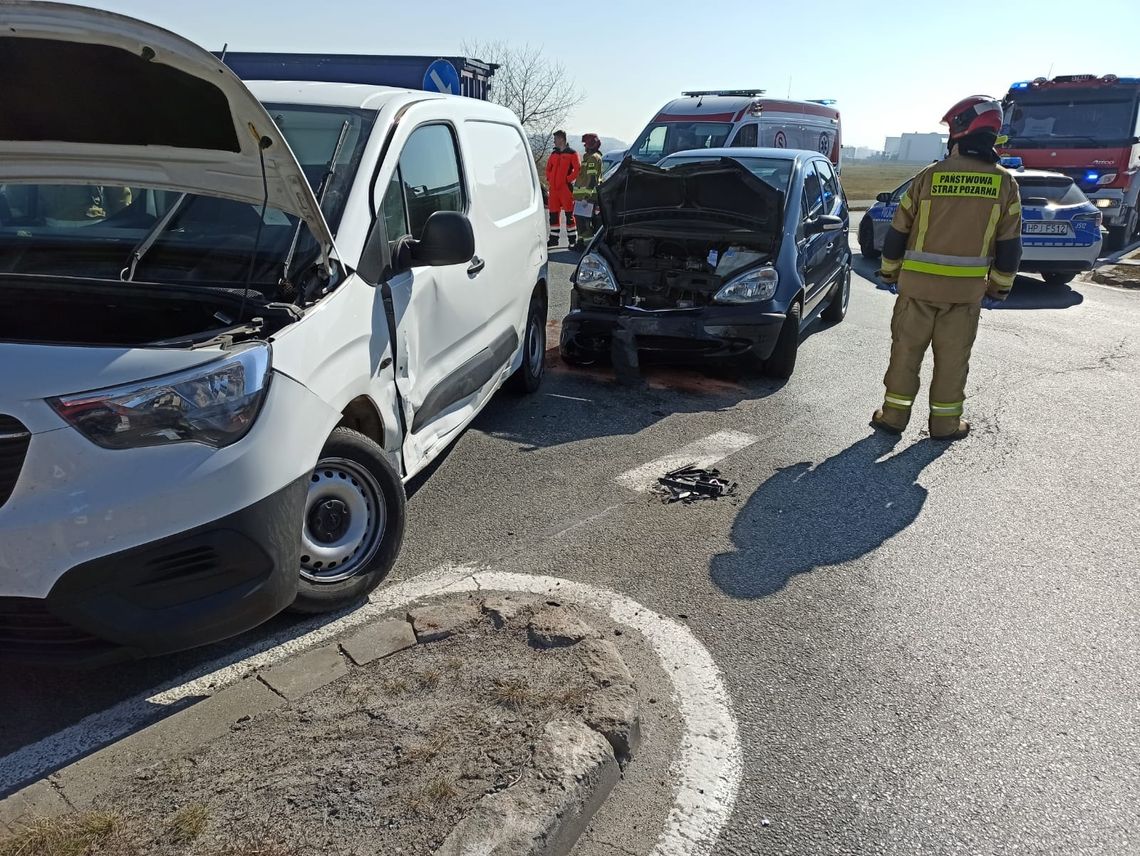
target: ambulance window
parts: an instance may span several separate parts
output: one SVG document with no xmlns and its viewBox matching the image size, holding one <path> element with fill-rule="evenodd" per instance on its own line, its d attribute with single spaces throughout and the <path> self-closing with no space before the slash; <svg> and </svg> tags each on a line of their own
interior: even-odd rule
<svg viewBox="0 0 1140 856">
<path fill-rule="evenodd" d="M 732 143 L 732 147 L 754 147 L 758 146 L 758 127 L 754 122 L 741 127 L 738 131 Z"/>
<path fill-rule="evenodd" d="M 657 159 L 665 155 L 665 145 L 668 128 L 665 124 L 654 126 L 637 150 L 637 153 L 640 158 L 646 159 L 650 158 Z"/>
<path fill-rule="evenodd" d="M 805 167 L 804 192 L 804 209 L 803 213 L 805 219 L 813 219 L 821 214 L 823 210 L 822 190 L 820 180 L 813 166 L 810 162 Z"/>
</svg>

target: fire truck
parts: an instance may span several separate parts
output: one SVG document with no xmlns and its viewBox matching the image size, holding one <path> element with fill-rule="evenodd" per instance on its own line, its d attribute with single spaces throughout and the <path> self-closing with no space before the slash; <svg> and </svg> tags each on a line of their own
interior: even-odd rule
<svg viewBox="0 0 1140 856">
<path fill-rule="evenodd" d="M 1002 132 L 1009 138 L 1001 147 L 1004 155 L 1020 157 L 1025 167 L 1059 172 L 1071 177 L 1101 211 L 1109 233 L 1106 247 L 1116 251 L 1127 245 L 1138 233 L 1138 196 L 1140 192 L 1140 79 L 1114 76 L 1072 75 L 1014 83 L 1005 99 L 1006 126 Z"/>
</svg>

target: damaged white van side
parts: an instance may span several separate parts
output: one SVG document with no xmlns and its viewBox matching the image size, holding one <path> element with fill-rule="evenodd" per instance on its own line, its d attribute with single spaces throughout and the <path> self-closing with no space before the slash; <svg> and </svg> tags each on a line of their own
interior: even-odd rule
<svg viewBox="0 0 1140 856">
<path fill-rule="evenodd" d="M 404 483 L 453 442 L 503 383 L 533 392 L 542 380 L 546 342 L 546 231 L 539 182 L 521 127 L 510 112 L 478 100 L 369 86 L 297 82 L 243 83 L 210 53 L 165 30 L 104 11 L 43 2 L 12 2 L 0 10 L 0 322 L 0 656 L 28 660 L 61 658 L 91 662 L 179 650 L 240 633 L 289 606 L 301 611 L 333 610 L 361 599 L 384 578 L 400 550 L 405 511 Z"/>
</svg>

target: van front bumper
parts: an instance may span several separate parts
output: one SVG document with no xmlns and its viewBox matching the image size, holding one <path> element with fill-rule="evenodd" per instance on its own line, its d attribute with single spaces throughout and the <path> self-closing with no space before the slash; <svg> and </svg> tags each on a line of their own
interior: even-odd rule
<svg viewBox="0 0 1140 856">
<path fill-rule="evenodd" d="M 0 660 L 92 666 L 125 659 L 163 654 L 216 642 L 257 626 L 289 605 L 296 596 L 300 558 L 299 534 L 309 479 L 304 476 L 274 494 L 239 511 L 181 533 L 77 565 L 61 575 L 45 598 L 0 597 Z"/>
</svg>

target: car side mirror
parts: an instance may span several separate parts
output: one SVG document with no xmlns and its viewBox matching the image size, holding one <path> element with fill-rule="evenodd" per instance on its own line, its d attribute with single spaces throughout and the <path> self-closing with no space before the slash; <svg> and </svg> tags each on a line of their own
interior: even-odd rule
<svg viewBox="0 0 1140 856">
<path fill-rule="evenodd" d="M 809 236 L 825 232 L 841 231 L 844 227 L 844 222 L 842 218 L 834 215 L 822 215 L 805 223 L 805 233 Z"/>
<path fill-rule="evenodd" d="M 882 192 L 876 195 L 876 199 L 879 203 L 890 204 L 893 200 L 893 194 L 890 192 Z"/>
<path fill-rule="evenodd" d="M 463 213 L 451 211 L 437 211 L 429 216 L 424 226 L 420 239 L 409 242 L 408 247 L 412 262 L 419 265 L 436 266 L 454 265 L 469 262 L 475 254 L 475 242 L 473 229 L 469 218 Z"/>
</svg>

